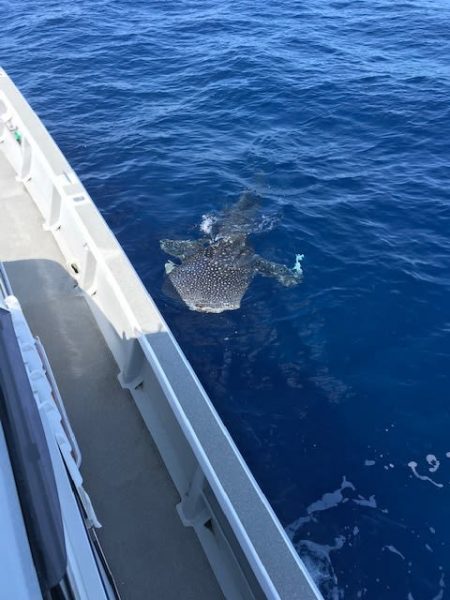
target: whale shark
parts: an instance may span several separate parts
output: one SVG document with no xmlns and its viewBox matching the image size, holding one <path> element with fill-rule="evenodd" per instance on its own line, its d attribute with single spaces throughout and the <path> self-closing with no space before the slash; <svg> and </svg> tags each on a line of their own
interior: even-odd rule
<svg viewBox="0 0 450 600">
<path fill-rule="evenodd" d="M 251 244 L 248 237 L 254 224 L 258 203 L 254 194 L 245 192 L 236 204 L 229 209 L 218 220 L 211 220 L 206 230 L 210 236 L 192 240 L 174 240 L 164 239 L 160 241 L 161 249 L 179 262 L 168 261 L 165 266 L 167 278 L 177 295 L 190 310 L 206 313 L 220 313 L 224 311 L 239 309 L 242 299 L 254 277 L 260 275 L 273 278 L 283 286 L 290 287 L 297 285 L 302 281 L 303 274 L 300 263 L 304 255 L 297 255 L 295 264 L 293 268 L 267 260 L 257 254 Z"/>
</svg>

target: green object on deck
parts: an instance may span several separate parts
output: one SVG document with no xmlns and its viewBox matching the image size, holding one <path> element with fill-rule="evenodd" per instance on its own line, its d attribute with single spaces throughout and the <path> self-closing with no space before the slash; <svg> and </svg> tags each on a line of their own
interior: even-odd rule
<svg viewBox="0 0 450 600">
<path fill-rule="evenodd" d="M 16 141 L 20 144 L 22 140 L 22 136 L 20 132 L 17 130 L 15 130 L 14 133 L 14 137 Z"/>
</svg>

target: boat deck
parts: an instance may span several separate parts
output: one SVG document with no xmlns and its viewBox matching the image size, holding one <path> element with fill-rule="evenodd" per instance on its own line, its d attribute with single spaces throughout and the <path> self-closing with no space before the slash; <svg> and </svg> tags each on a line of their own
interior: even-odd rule
<svg viewBox="0 0 450 600">
<path fill-rule="evenodd" d="M 97 532 L 122 599 L 223 598 L 222 594 L 194 531 L 183 526 L 175 509 L 179 496 L 129 392 L 121 387 L 117 378 L 118 368 L 100 332 L 82 293 L 66 268 L 65 261 L 51 233 L 44 230 L 42 217 L 23 185 L 15 180 L 15 174 L 3 154 L 0 147 L 0 259 L 4 264 L 13 289 L 21 304 L 32 331 L 43 341 L 83 457 L 81 471 L 98 517 L 103 527 Z"/>
</svg>

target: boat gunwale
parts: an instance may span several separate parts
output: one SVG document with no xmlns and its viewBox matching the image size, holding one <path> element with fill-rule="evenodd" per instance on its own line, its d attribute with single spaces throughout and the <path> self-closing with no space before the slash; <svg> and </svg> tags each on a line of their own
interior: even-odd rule
<svg viewBox="0 0 450 600">
<path fill-rule="evenodd" d="M 265 595 L 269 598 L 321 598 L 320 593 L 237 447 L 176 340 L 123 250 L 75 173 L 42 123 L 6 73 L 0 67 L 0 122 L 3 117 L 4 126 L 0 133 L 0 141 L 20 157 L 10 161 L 41 213 L 47 228 L 51 230 L 68 264 L 77 266 L 78 272 L 71 273 L 86 296 L 100 328 L 121 372 L 120 379 L 123 386 L 129 389 L 150 430 L 153 434 L 138 398 L 142 390 L 142 359 L 150 366 L 158 381 L 172 412 L 188 443 L 199 468 L 211 487 Z M 153 341 L 162 335 L 183 378 L 188 381 L 193 392 L 189 398 L 182 398 L 169 378 Z M 199 421 L 193 422 L 191 409 L 194 403 L 202 411 L 209 428 L 213 427 L 229 453 L 227 472 L 223 467 L 222 456 L 205 451 L 205 436 L 212 436 Z M 39 199 L 33 186 L 32 168 L 35 157 L 52 191 Z M 179 482 L 168 464 L 169 472 L 183 499 L 188 494 L 191 482 Z M 79 233 L 76 242 L 65 236 L 69 224 Z M 94 267 L 94 277 L 88 276 L 89 259 Z M 249 503 L 254 510 L 252 519 L 247 511 Z M 20 144 L 14 136 L 15 131 L 20 132 Z M 2 102 L 7 110 L 1 111 Z"/>
</svg>

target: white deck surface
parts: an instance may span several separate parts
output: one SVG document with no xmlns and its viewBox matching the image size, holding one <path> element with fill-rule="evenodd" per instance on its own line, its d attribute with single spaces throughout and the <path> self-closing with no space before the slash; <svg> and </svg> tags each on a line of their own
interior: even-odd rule
<svg viewBox="0 0 450 600">
<path fill-rule="evenodd" d="M 51 234 L 43 230 L 43 221 L 36 207 L 21 183 L 16 182 L 13 171 L 2 153 L 0 144 L 0 259 L 5 265 L 14 293 L 18 297 L 33 333 L 43 341 L 83 456 L 82 471 L 86 487 L 103 528 L 97 532 L 120 593 L 123 599 L 213 599 L 223 597 L 193 530 L 182 525 L 175 509 L 179 497 L 156 448 L 129 393 L 121 388 L 117 379 L 117 367 L 82 294 L 67 270 L 62 256 Z"/>
</svg>

